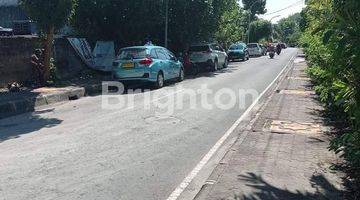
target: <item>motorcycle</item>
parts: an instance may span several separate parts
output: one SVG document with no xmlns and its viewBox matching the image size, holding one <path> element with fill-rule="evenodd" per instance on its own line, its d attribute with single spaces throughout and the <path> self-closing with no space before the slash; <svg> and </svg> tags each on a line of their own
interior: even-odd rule
<svg viewBox="0 0 360 200">
<path fill-rule="evenodd" d="M 270 51 L 269 53 L 269 57 L 272 59 L 274 59 L 275 55 L 275 52 L 274 51 Z"/>
<path fill-rule="evenodd" d="M 269 56 L 272 60 L 275 56 L 275 47 L 273 46 L 269 46 L 268 48 Z"/>
</svg>

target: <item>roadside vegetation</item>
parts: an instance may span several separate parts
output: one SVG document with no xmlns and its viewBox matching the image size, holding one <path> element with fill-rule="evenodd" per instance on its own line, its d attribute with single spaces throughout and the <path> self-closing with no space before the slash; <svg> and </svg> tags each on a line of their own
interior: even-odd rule
<svg viewBox="0 0 360 200">
<path fill-rule="evenodd" d="M 338 134 L 331 144 L 331 149 L 343 156 L 347 163 L 347 168 L 350 172 L 350 180 L 355 181 L 353 185 L 359 187 L 360 169 L 360 45 L 360 1 L 356 0 L 309 0 L 307 8 L 302 13 L 303 18 L 300 27 L 304 31 L 301 39 L 307 58 L 311 65 L 309 73 L 316 86 L 315 89 L 320 96 L 320 100 L 324 103 L 334 123 L 338 125 Z M 359 188 L 352 188 L 356 195 L 359 199 Z"/>
<path fill-rule="evenodd" d="M 292 15 L 287 18 L 282 19 L 275 25 L 274 29 L 275 29 L 274 34 L 275 38 L 277 38 L 281 41 L 285 43 L 289 46 L 298 46 L 299 44 L 299 40 L 301 36 L 301 31 L 300 27 L 302 18 L 300 13 L 295 13 L 297 14 Z"/>
<path fill-rule="evenodd" d="M 68 21 L 72 15 L 76 4 L 76 0 L 54 0 L 50 1 L 36 0 L 20 0 L 19 2 L 29 16 L 32 20 L 36 21 L 38 27 L 40 31 L 40 34 L 44 40 L 44 44 L 42 45 L 44 49 L 44 80 L 49 80 L 51 77 L 51 71 L 53 70 L 52 57 L 52 47 L 55 33 L 65 25 Z"/>
<path fill-rule="evenodd" d="M 256 14 L 265 13 L 265 8 L 266 0 L 259 1 L 253 5 L 253 1 L 243 0 L 244 8 L 235 0 L 194 0 L 190 1 L 186 0 L 169 0 L 169 33 L 168 37 L 170 49 L 176 52 L 183 51 L 192 43 L 216 41 L 226 47 L 232 43 L 246 40 L 249 23 L 249 14 L 252 22 L 258 20 Z M 93 40 L 113 40 L 119 46 L 143 45 L 145 40 L 149 39 L 155 44 L 163 46 L 165 34 L 165 0 L 145 0 L 129 1 L 121 0 L 117 1 L 107 0 L 78 0 L 78 5 L 75 11 L 75 15 L 72 21 L 72 25 L 78 34 Z M 256 38 L 261 38 L 266 37 L 269 35 L 257 35 Z M 270 32 L 269 26 L 267 26 L 267 32 Z M 256 29 L 257 22 L 253 25 Z"/>
</svg>

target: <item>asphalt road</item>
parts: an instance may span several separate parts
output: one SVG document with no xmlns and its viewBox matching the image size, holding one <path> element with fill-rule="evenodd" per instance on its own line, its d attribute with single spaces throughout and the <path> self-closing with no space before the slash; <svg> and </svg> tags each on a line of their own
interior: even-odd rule
<svg viewBox="0 0 360 200">
<path fill-rule="evenodd" d="M 205 85 L 214 92 L 208 99 L 210 105 L 215 105 L 216 92 L 225 87 L 235 92 L 241 89 L 253 89 L 260 93 L 265 90 L 297 51 L 296 49 L 287 49 L 272 61 L 267 57 L 254 58 L 247 62 L 230 63 L 229 68 L 215 73 L 207 73 L 161 89 L 134 95 L 122 95 L 122 97 L 132 96 L 135 104 L 126 108 L 102 109 L 102 96 L 89 97 L 63 104 L 45 108 L 35 112 L 0 120 L 0 199 L 8 200 L 79 199 L 89 200 L 93 199 L 150 200 L 166 199 L 203 157 L 252 103 L 252 98 L 237 102 L 237 106 L 230 109 L 213 108 L 207 109 L 201 105 L 202 99 L 199 94 L 188 94 L 180 99 L 181 94 L 191 88 L 195 91 Z M 183 103 L 183 107 L 170 113 L 158 103 L 165 102 L 173 96 L 177 104 Z M 143 103 L 147 95 L 154 95 L 150 103 L 157 104 L 144 109 Z M 190 102 L 197 102 L 195 109 L 191 107 Z M 229 97 L 223 96 L 219 99 L 226 101 Z M 244 103 L 245 108 L 238 106 Z"/>
</svg>

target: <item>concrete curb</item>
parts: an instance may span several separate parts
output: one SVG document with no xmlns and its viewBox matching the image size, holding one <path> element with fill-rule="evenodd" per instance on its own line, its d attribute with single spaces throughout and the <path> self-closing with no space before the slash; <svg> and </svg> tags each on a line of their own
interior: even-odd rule
<svg viewBox="0 0 360 200">
<path fill-rule="evenodd" d="M 7 102 L 0 104 L 0 119 L 1 119 L 21 114 L 35 111 L 35 108 L 38 107 L 63 102 L 80 99 L 81 98 L 87 96 L 95 95 L 100 93 L 102 88 L 101 84 L 92 85 L 83 87 L 72 87 L 61 89 L 57 92 L 48 94 L 41 94 L 36 97 L 30 97 L 16 100 Z"/>
</svg>

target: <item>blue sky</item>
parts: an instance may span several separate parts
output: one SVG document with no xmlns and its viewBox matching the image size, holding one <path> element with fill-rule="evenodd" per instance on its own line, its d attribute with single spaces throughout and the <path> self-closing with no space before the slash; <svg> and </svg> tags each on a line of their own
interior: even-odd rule
<svg viewBox="0 0 360 200">
<path fill-rule="evenodd" d="M 273 19 L 272 22 L 276 22 L 283 18 L 301 11 L 302 9 L 305 5 L 305 0 L 267 0 L 267 14 L 258 17 L 263 18 L 269 20 L 274 17 L 280 15 L 280 16 Z M 276 13 L 272 13 L 275 12 L 277 12 Z M 284 10 L 281 9 L 286 9 Z M 281 11 L 278 10 L 283 10 Z M 275 11 L 280 11 L 278 12 Z"/>
</svg>

